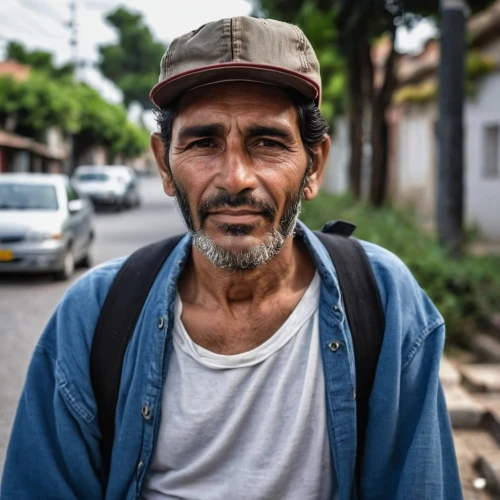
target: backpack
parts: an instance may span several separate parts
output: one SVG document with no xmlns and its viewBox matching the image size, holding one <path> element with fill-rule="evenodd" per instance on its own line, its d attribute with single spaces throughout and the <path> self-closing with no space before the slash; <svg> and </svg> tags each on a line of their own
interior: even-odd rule
<svg viewBox="0 0 500 500">
<path fill-rule="evenodd" d="M 101 433 L 101 451 L 103 463 L 103 481 L 105 486 L 109 472 L 114 436 L 116 408 L 125 353 L 146 299 L 160 269 L 172 251 L 184 235 L 178 235 L 138 249 L 126 260 L 117 275 L 108 293 L 100 313 L 92 345 L 90 360 L 90 377 L 97 405 L 97 415 Z M 315 234 L 326 248 L 335 266 L 353 342 L 356 368 L 356 399 L 357 441 L 355 479 L 359 491 L 360 472 L 369 413 L 369 399 L 373 384 L 385 328 L 384 314 L 378 289 L 369 260 L 361 244 L 351 236 L 356 226 L 344 221 L 331 221 Z M 336 346 L 328 346 L 333 350 Z"/>
</svg>

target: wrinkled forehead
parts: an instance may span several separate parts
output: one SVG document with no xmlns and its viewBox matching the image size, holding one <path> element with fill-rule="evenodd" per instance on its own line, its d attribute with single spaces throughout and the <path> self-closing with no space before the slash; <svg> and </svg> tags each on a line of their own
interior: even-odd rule
<svg viewBox="0 0 500 500">
<path fill-rule="evenodd" d="M 290 94 L 286 89 L 277 86 L 248 82 L 224 82 L 198 88 L 183 94 L 178 103 L 174 125 L 182 123 L 210 120 L 216 117 L 229 120 L 234 119 L 241 121 L 255 121 L 264 122 L 277 121 L 284 125 L 292 127 L 298 127 L 298 120 L 297 107 Z"/>
</svg>

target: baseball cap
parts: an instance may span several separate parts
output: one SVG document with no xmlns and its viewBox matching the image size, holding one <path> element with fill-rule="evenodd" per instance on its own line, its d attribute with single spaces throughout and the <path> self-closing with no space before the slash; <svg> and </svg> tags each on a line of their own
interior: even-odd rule
<svg viewBox="0 0 500 500">
<path fill-rule="evenodd" d="M 231 81 L 247 81 L 275 85 L 294 89 L 319 104 L 321 96 L 321 81 L 318 60 L 312 46 L 298 26 L 274 20 L 242 16 L 223 19 L 203 25 L 198 29 L 174 39 L 162 59 L 159 81 L 150 92 L 150 99 L 159 108 L 163 108 L 186 91 L 210 84 Z"/>
</svg>

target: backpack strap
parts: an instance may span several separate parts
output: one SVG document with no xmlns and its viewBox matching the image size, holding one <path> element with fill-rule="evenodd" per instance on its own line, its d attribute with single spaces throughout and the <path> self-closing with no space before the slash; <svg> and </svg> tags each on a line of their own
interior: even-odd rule
<svg viewBox="0 0 500 500">
<path fill-rule="evenodd" d="M 90 357 L 90 376 L 97 406 L 97 415 L 101 432 L 102 479 L 106 485 L 110 467 L 115 428 L 115 416 L 124 357 L 129 342 L 151 287 L 162 265 L 184 235 L 178 235 L 138 249 L 126 260 L 115 278 L 102 307 L 94 335 Z"/>
<path fill-rule="evenodd" d="M 375 377 L 379 355 L 381 350 L 385 328 L 385 316 L 377 284 L 368 257 L 361 244 L 355 239 L 349 237 L 356 227 L 342 221 L 328 223 L 320 232 L 314 232 L 326 248 L 335 266 L 353 342 L 356 374 L 357 450 L 356 454 L 355 479 L 359 493 L 361 467 L 365 442 L 366 429 L 369 417 L 369 400 Z"/>
</svg>

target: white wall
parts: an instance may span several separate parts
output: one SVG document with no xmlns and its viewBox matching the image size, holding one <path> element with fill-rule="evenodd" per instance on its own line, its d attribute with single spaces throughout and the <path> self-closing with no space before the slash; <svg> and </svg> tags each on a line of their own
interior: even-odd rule
<svg viewBox="0 0 500 500">
<path fill-rule="evenodd" d="M 479 85 L 476 97 L 468 101 L 465 112 L 466 124 L 466 158 L 465 210 L 467 221 L 478 226 L 485 237 L 500 240 L 500 175 L 494 178 L 484 176 L 483 170 L 485 158 L 485 151 L 483 139 L 484 126 L 490 124 L 500 124 L 500 73 L 498 72 L 484 78 Z"/>
<path fill-rule="evenodd" d="M 396 167 L 394 174 L 394 194 L 397 201 L 415 206 L 418 213 L 426 218 L 433 218 L 435 213 L 435 172 L 436 142 L 435 133 L 436 107 L 433 102 L 425 105 L 409 106 L 402 111 L 397 129 Z"/>
<path fill-rule="evenodd" d="M 331 148 L 326 167 L 323 184 L 323 188 L 330 193 L 341 194 L 347 192 L 349 186 L 348 173 L 348 165 L 350 156 L 349 149 L 349 135 L 347 121 L 345 118 L 338 118 L 333 126 L 332 143 Z"/>
</svg>

